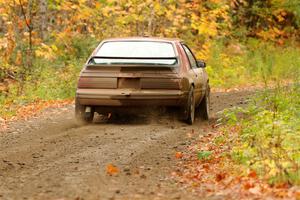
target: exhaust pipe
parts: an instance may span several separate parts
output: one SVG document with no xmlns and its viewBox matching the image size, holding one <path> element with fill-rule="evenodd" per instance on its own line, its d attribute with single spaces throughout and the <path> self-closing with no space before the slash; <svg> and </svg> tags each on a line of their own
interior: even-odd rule
<svg viewBox="0 0 300 200">
<path fill-rule="evenodd" d="M 85 111 L 85 113 L 91 113 L 91 107 L 90 106 L 86 106 Z"/>
<path fill-rule="evenodd" d="M 90 118 L 93 113 L 92 112 L 92 108 L 90 106 L 86 106 L 85 111 L 85 115 L 84 113 L 85 117 L 86 118 Z"/>
</svg>

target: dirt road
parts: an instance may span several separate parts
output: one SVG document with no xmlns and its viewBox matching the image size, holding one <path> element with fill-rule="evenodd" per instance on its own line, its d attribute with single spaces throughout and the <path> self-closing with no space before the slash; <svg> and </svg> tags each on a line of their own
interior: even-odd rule
<svg viewBox="0 0 300 200">
<path fill-rule="evenodd" d="M 193 126 L 189 126 L 173 117 L 166 115 L 157 114 L 150 117 L 141 115 L 133 116 L 122 116 L 117 120 L 111 120 L 105 123 L 98 117 L 93 124 L 85 126 L 78 126 L 73 117 L 73 109 L 72 105 L 63 108 L 46 110 L 38 117 L 25 121 L 14 122 L 10 124 L 10 130 L 0 134 L 0 199 L 139 199 L 193 199 L 193 193 L 177 187 L 170 175 L 176 163 L 175 153 L 191 143 L 193 138 L 189 136 L 192 131 L 196 132 L 195 136 L 202 134 L 204 129 L 209 127 L 208 123 L 197 120 Z M 230 93 L 213 93 L 212 98 L 212 110 L 213 114 L 227 107 L 245 104 L 247 98 L 252 92 L 232 92 Z M 106 172 L 106 167 L 110 164 L 117 166 L 120 171 L 116 176 L 109 176 Z"/>
</svg>

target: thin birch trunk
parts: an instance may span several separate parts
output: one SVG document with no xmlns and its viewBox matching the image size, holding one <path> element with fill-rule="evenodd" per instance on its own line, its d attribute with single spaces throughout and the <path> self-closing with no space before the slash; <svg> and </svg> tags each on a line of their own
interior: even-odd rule
<svg viewBox="0 0 300 200">
<path fill-rule="evenodd" d="M 39 35 L 42 40 L 44 40 L 45 39 L 47 35 L 46 36 L 47 30 L 46 32 L 47 26 L 47 0 L 39 0 L 39 13 L 40 17 L 39 26 Z"/>
</svg>

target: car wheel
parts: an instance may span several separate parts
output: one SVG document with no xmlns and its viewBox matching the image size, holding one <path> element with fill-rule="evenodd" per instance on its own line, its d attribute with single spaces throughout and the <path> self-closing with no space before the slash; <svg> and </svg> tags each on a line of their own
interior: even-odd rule
<svg viewBox="0 0 300 200">
<path fill-rule="evenodd" d="M 188 98 L 187 109 L 186 107 L 187 113 L 187 120 L 186 120 L 188 124 L 192 125 L 194 123 L 195 115 L 195 102 L 194 93 L 194 89 L 192 86 L 189 92 Z"/>
<path fill-rule="evenodd" d="M 75 116 L 78 122 L 81 123 L 85 124 L 87 123 L 91 123 L 93 121 L 94 115 L 94 107 L 93 109 L 92 107 L 90 112 L 85 112 L 86 106 L 80 104 L 78 100 L 76 98 L 75 100 Z"/>
<path fill-rule="evenodd" d="M 203 98 L 200 104 L 198 110 L 197 108 L 199 115 L 200 115 L 202 119 L 207 120 L 209 120 L 210 114 L 210 89 L 208 85 L 204 98 L 203 96 Z"/>
</svg>

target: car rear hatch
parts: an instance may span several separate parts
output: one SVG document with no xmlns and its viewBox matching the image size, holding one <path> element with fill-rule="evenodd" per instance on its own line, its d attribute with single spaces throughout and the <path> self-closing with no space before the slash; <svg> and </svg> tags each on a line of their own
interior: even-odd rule
<svg viewBox="0 0 300 200">
<path fill-rule="evenodd" d="M 179 61 L 178 56 L 172 43 L 168 42 L 156 41 L 107 41 L 102 43 L 91 58 L 89 59 L 85 68 L 81 73 L 78 84 L 77 95 L 82 104 L 101 105 L 134 105 L 141 103 L 145 105 L 152 104 L 164 104 L 168 105 L 173 104 L 177 105 L 176 101 L 182 97 L 181 86 L 181 79 L 179 75 Z"/>
<path fill-rule="evenodd" d="M 170 65 L 166 64 L 165 65 L 145 64 L 96 64 L 91 62 L 96 57 L 92 57 L 85 68 L 81 73 L 78 84 L 78 88 L 101 89 L 133 89 L 137 90 L 146 89 L 165 89 L 176 90 L 180 89 L 180 78 L 178 74 L 178 68 L 177 59 L 175 64 Z"/>
<path fill-rule="evenodd" d="M 78 82 L 77 95 L 82 104 L 119 106 L 117 105 L 146 105 L 150 104 L 157 105 L 177 105 L 180 98 L 182 98 L 181 85 L 181 79 L 178 72 L 179 69 L 177 65 L 167 66 L 137 65 L 92 65 L 88 64 L 83 71 L 82 71 Z"/>
</svg>

